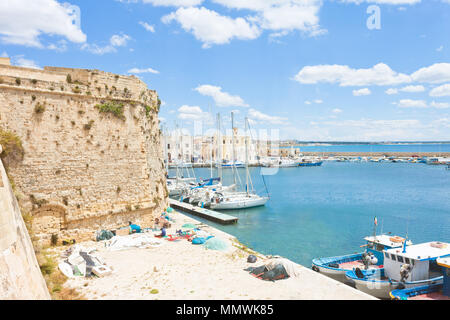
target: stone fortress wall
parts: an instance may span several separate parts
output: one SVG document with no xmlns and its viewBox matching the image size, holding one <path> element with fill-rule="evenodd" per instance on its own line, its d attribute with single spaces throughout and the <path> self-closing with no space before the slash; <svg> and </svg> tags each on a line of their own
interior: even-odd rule
<svg viewBox="0 0 450 320">
<path fill-rule="evenodd" d="M 50 299 L 49 293 L 35 256 L 34 249 L 27 231 L 17 202 L 5 171 L 1 159 L 0 161 L 0 248 L 0 300 L 15 300 Z"/>
<path fill-rule="evenodd" d="M 117 228 L 131 221 L 144 225 L 151 225 L 154 217 L 167 208 L 167 191 L 158 116 L 160 102 L 156 92 L 147 88 L 146 84 L 133 76 L 125 76 L 94 70 L 46 67 L 42 70 L 10 66 L 7 61 L 0 61 L 0 127 L 18 135 L 23 143 L 25 154 L 23 161 L 11 167 L 9 174 L 18 188 L 20 206 L 33 215 L 33 232 L 40 241 L 48 241 L 53 233 L 61 238 L 92 239 L 94 230 Z M 123 105 L 123 113 L 118 114 L 101 112 L 96 106 L 113 103 L 115 107 Z"/>
</svg>

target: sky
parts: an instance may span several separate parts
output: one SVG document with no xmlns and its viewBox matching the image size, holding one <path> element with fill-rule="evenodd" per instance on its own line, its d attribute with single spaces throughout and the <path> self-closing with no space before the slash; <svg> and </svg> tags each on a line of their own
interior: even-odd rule
<svg viewBox="0 0 450 320">
<path fill-rule="evenodd" d="M 216 113 L 222 114 L 222 127 L 228 127 L 232 110 L 238 126 L 242 126 L 246 116 L 253 130 L 274 130 L 280 138 L 315 141 L 450 141 L 450 0 L 98 0 L 94 1 L 80 0 L 1 0 L 0 5 L 0 56 L 9 57 L 14 65 L 36 68 L 51 66 L 97 69 L 120 74 L 137 76 L 158 93 L 162 102 L 160 121 L 165 128 L 185 127 L 191 130 L 195 122 L 214 129 Z"/>
</svg>

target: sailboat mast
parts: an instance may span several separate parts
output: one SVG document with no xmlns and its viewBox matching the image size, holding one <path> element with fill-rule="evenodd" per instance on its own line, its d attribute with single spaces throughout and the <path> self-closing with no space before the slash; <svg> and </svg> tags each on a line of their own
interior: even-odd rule
<svg viewBox="0 0 450 320">
<path fill-rule="evenodd" d="M 218 113 L 217 116 L 217 145 L 218 149 L 217 154 L 218 160 L 217 158 L 218 177 L 220 178 L 220 182 L 223 183 L 222 170 L 222 150 L 223 150 L 221 134 L 221 128 L 220 113 Z"/>
<path fill-rule="evenodd" d="M 210 147 L 210 170 L 211 180 L 213 177 L 213 139 L 212 137 L 209 145 Z"/>
<path fill-rule="evenodd" d="M 248 135 L 247 137 L 248 131 L 248 126 L 247 122 L 248 120 L 246 116 L 245 119 L 245 156 L 246 178 L 246 186 L 247 196 L 249 193 L 249 176 L 248 159 Z"/>
<path fill-rule="evenodd" d="M 231 112 L 231 116 L 232 132 L 232 164 L 233 174 L 234 184 L 238 183 L 237 182 L 236 177 L 236 168 L 235 149 L 235 140 L 234 121 L 234 114 L 235 113 Z"/>
</svg>

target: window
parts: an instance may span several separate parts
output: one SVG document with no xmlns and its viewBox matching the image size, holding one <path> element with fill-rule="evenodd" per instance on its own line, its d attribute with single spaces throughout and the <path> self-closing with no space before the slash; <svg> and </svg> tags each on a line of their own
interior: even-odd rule
<svg viewBox="0 0 450 320">
<path fill-rule="evenodd" d="M 396 261 L 396 256 L 393 254 L 391 254 L 391 259 L 395 261 Z"/>
<path fill-rule="evenodd" d="M 377 244 L 376 249 L 376 251 L 380 251 L 380 252 L 384 250 L 385 247 L 383 246 L 385 245 Z"/>
<path fill-rule="evenodd" d="M 374 245 L 372 242 L 368 242 L 367 244 L 367 248 L 372 249 L 373 249 Z"/>
<path fill-rule="evenodd" d="M 405 263 L 407 264 L 411 264 L 411 262 L 409 258 L 405 258 Z"/>
<path fill-rule="evenodd" d="M 389 255 L 386 251 L 384 254 L 387 259 L 389 259 Z"/>
<path fill-rule="evenodd" d="M 403 257 L 401 256 L 397 256 L 397 261 L 403 263 L 404 261 Z"/>
</svg>

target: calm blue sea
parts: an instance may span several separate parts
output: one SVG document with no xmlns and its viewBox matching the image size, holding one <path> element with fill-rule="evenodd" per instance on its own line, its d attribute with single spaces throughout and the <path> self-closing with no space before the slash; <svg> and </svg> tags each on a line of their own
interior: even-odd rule
<svg viewBox="0 0 450 320">
<path fill-rule="evenodd" d="M 390 232 L 402 236 L 408 235 L 411 240 L 416 243 L 435 240 L 450 242 L 450 170 L 446 170 L 444 166 L 431 166 L 423 164 L 395 163 L 370 163 L 326 162 L 320 167 L 300 167 L 279 169 L 276 174 L 264 176 L 271 199 L 264 207 L 242 210 L 223 211 L 240 218 L 237 225 L 224 226 L 198 218 L 202 221 L 235 236 L 244 244 L 262 253 L 284 256 L 305 266 L 310 266 L 312 258 L 346 254 L 360 251 L 364 236 L 373 234 L 374 216 L 378 218 L 378 232 Z M 251 168 L 252 179 L 259 194 L 264 194 L 265 190 L 260 168 Z M 209 178 L 210 170 L 206 168 L 196 169 L 196 177 Z M 232 169 L 224 169 L 225 183 L 232 183 Z M 239 169 L 243 180 L 245 169 Z"/>
<path fill-rule="evenodd" d="M 309 152 L 450 152 L 450 144 L 403 144 L 405 145 L 398 144 L 394 144 L 390 145 L 389 144 L 385 145 L 342 145 L 320 146 L 302 146 L 298 147 L 300 151 Z"/>
</svg>

